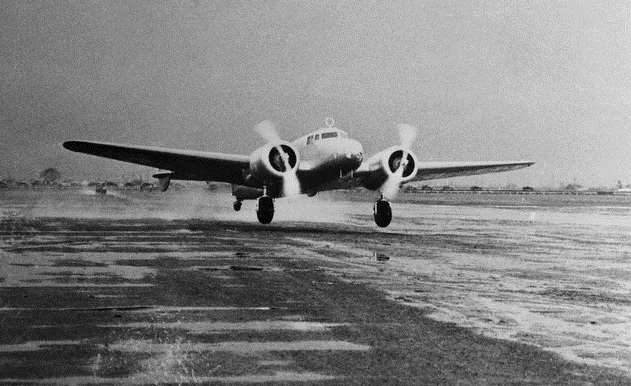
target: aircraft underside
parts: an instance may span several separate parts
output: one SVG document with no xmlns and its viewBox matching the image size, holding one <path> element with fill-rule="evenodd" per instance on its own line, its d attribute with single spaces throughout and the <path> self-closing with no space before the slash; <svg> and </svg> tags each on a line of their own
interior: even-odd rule
<svg viewBox="0 0 631 386">
<path fill-rule="evenodd" d="M 386 227 L 392 222 L 392 211 L 390 202 L 382 196 L 381 198 L 374 203 L 373 210 L 373 215 L 375 223 L 380 227 Z M 256 210 L 258 221 L 263 224 L 268 224 L 272 222 L 275 210 L 274 205 L 274 200 L 271 196 L 263 195 L 257 198 L 257 205 Z M 238 212 L 241 208 L 243 199 L 236 198 L 238 199 L 233 203 L 233 209 Z"/>
</svg>

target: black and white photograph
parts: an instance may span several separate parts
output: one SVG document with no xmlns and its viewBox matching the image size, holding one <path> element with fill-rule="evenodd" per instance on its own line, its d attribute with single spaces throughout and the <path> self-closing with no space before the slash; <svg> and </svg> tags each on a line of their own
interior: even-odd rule
<svg viewBox="0 0 631 386">
<path fill-rule="evenodd" d="M 0 0 L 0 385 L 631 385 L 631 3 L 624 1 L 368 0 L 364 1 L 116 0 Z"/>
</svg>

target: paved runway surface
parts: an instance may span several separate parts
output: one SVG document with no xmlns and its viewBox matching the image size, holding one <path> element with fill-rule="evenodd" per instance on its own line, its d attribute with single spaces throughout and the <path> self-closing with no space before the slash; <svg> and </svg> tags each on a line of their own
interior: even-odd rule
<svg viewBox="0 0 631 386">
<path fill-rule="evenodd" d="M 582 257 L 581 250 L 559 245 L 558 234 L 548 235 L 551 244 L 530 243 L 517 245 L 512 237 L 528 222 L 547 222 L 531 215 L 545 216 L 551 209 L 488 208 L 488 204 L 421 206 L 409 202 L 393 227 L 383 232 L 370 224 L 370 203 L 306 201 L 286 203 L 302 211 L 294 217 L 313 220 L 299 221 L 279 208 L 278 222 L 266 227 L 254 222 L 252 212 L 222 212 L 216 202 L 204 205 L 181 192 L 177 209 L 150 193 L 145 197 L 78 195 L 61 200 L 62 192 L 49 196 L 19 196 L 5 194 L 0 229 L 0 384 L 95 384 L 224 383 L 369 384 L 631 384 L 631 379 L 623 367 L 594 356 L 572 361 L 552 350 L 545 318 L 536 321 L 540 326 L 524 326 L 523 320 L 538 315 L 558 314 L 587 315 L 586 306 L 565 298 L 593 295 L 599 317 L 576 322 L 583 333 L 558 331 L 557 347 L 576 347 L 570 338 L 583 342 L 594 341 L 592 328 L 615 328 L 628 322 L 621 317 L 628 309 L 623 288 L 597 282 L 594 275 L 588 289 L 569 292 L 567 280 L 576 279 L 569 267 L 563 267 L 566 282 L 550 275 L 560 269 L 548 264 L 554 253 Z M 536 286 L 528 296 L 540 296 L 526 304 L 522 287 L 538 285 L 539 278 L 525 284 L 518 281 L 543 270 L 535 264 L 545 264 L 547 283 L 558 283 L 545 294 L 558 308 L 551 310 Z M 625 271 L 627 246 L 609 238 L 590 250 L 608 250 Z M 522 319 L 517 316 L 519 307 L 536 303 L 541 307 Z M 425 208 L 424 219 L 410 212 L 417 207 Z M 531 251 L 532 261 L 524 261 L 520 249 Z M 599 236 L 612 231 L 598 223 Z M 489 259 L 502 266 L 483 266 Z M 487 299 L 487 309 L 478 307 L 482 299 Z M 526 336 L 529 327 L 541 333 Z M 508 303 L 501 311 L 494 302 Z M 616 314 L 614 322 L 601 316 Z M 625 346 L 625 336 L 614 343 Z M 559 225 L 541 225 L 540 231 Z M 464 224 L 458 217 L 476 221 Z M 587 231 L 574 228 L 575 236 Z"/>
</svg>

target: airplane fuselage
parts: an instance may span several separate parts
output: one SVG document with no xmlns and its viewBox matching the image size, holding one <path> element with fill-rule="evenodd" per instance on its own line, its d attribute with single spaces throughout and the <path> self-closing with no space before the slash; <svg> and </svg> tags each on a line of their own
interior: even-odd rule
<svg viewBox="0 0 631 386">
<path fill-rule="evenodd" d="M 364 156 L 362 144 L 356 140 L 349 138 L 346 132 L 333 127 L 328 127 L 315 131 L 297 139 L 291 143 L 298 150 L 303 168 L 310 170 L 310 180 L 302 182 L 303 193 L 315 193 L 321 187 L 330 181 L 340 179 L 353 174 L 362 164 Z"/>
<path fill-rule="evenodd" d="M 292 143 L 298 150 L 300 154 L 301 162 L 313 170 L 322 169 L 329 169 L 342 170 L 346 172 L 357 169 L 361 164 L 363 160 L 363 147 L 361 143 L 356 140 L 349 138 L 345 132 L 336 128 L 329 127 L 315 131 L 294 141 Z"/>
</svg>

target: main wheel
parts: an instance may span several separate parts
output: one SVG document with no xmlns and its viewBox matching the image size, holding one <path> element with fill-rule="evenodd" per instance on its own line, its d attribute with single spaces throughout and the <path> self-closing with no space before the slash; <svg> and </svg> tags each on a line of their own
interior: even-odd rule
<svg viewBox="0 0 631 386">
<path fill-rule="evenodd" d="M 235 211 L 239 211 L 241 209 L 242 203 L 242 202 L 238 200 L 233 203 L 233 208 Z"/>
<path fill-rule="evenodd" d="M 387 227 L 390 223 L 392 219 L 392 212 L 390 203 L 386 200 L 381 199 L 375 202 L 374 209 L 374 219 L 376 224 L 380 227 Z"/>
<path fill-rule="evenodd" d="M 258 199 L 257 216 L 260 223 L 264 224 L 268 224 L 272 221 L 274 214 L 274 208 L 273 199 L 268 196 L 263 196 Z"/>
</svg>

